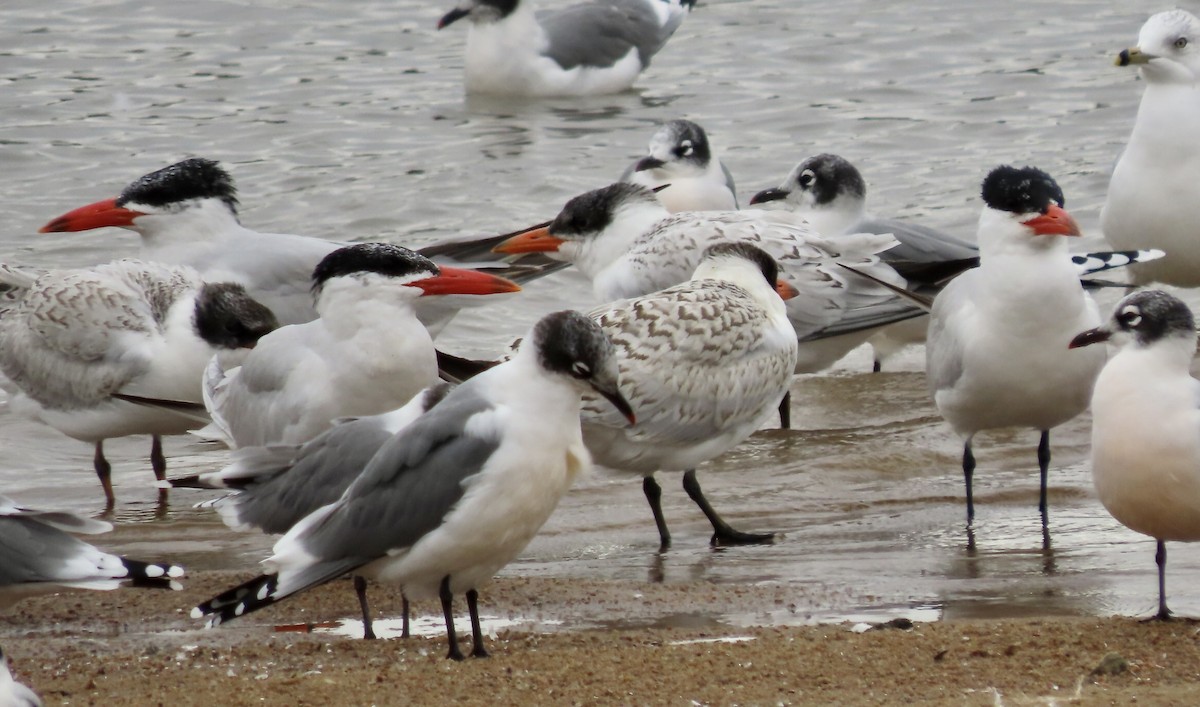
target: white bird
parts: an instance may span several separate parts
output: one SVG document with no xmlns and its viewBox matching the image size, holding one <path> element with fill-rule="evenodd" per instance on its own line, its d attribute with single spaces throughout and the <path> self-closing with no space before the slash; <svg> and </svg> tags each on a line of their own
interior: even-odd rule
<svg viewBox="0 0 1200 707">
<path fill-rule="evenodd" d="M 250 295 L 270 308 L 283 324 L 303 323 L 317 317 L 310 291 L 312 272 L 323 257 L 349 243 L 298 235 L 263 233 L 245 227 L 239 222 L 237 193 L 232 177 L 218 162 L 202 158 L 190 158 L 145 175 L 127 186 L 118 197 L 79 207 L 48 222 L 39 232 L 75 232 L 107 227 L 131 229 L 142 237 L 141 260 L 195 267 L 206 280 L 234 282 L 244 285 Z M 501 237 L 453 238 L 417 250 L 439 263 L 489 269 L 515 280 L 531 279 L 552 271 L 558 266 L 534 259 L 513 264 L 478 262 Z M 465 302 L 457 298 L 432 298 L 419 304 L 418 315 L 435 336 Z"/>
<path fill-rule="evenodd" d="M 835 242 L 844 234 L 863 233 L 893 234 L 900 244 L 881 253 L 881 259 L 905 275 L 907 290 L 932 297 L 952 277 L 964 268 L 978 264 L 979 250 L 975 243 L 918 224 L 872 216 L 866 208 L 866 185 L 857 167 L 838 155 L 820 154 L 801 161 L 788 175 L 780 186 L 758 192 L 751 200 L 751 204 L 782 203 L 814 226 L 819 233 Z M 1116 284 L 1094 278 L 1096 274 L 1163 257 L 1160 250 L 1135 250 L 1131 251 L 1101 251 L 1071 255 L 1086 290 Z M 874 371 L 880 371 L 885 360 L 906 346 L 925 342 L 928 317 L 916 317 L 886 327 L 868 340 L 875 350 Z"/>
<path fill-rule="evenodd" d="M 27 596 L 57 592 L 64 588 L 110 590 L 126 585 L 165 589 L 182 589 L 176 580 L 184 575 L 184 570 L 177 565 L 147 563 L 107 553 L 69 534 L 96 534 L 111 531 L 111 524 L 65 512 L 40 511 L 23 507 L 8 497 L 0 496 L 0 607 L 8 606 Z"/>
<path fill-rule="evenodd" d="M 269 534 L 284 534 L 311 512 L 338 500 L 378 450 L 399 431 L 409 425 L 443 399 L 452 387 L 444 381 L 424 390 L 402 407 L 382 414 L 337 420 L 333 426 L 305 443 L 272 445 L 265 447 L 246 447 L 233 451 L 230 464 L 217 471 L 170 479 L 173 488 L 215 488 L 236 489 L 234 493 L 200 505 L 215 507 L 228 527 L 244 531 L 256 529 Z M 355 574 L 354 586 L 363 615 L 364 639 L 376 639 L 366 597 L 366 580 Z M 402 637 L 410 634 L 408 601 L 404 598 Z"/>
<path fill-rule="evenodd" d="M 1137 66 L 1146 84 L 1130 138 L 1113 171 L 1100 222 L 1106 239 L 1117 248 L 1157 248 L 1166 252 L 1166 258 L 1132 268 L 1135 281 L 1139 284 L 1155 281 L 1183 287 L 1200 286 L 1200 238 L 1195 227 L 1200 221 L 1200 117 L 1200 20 L 1184 10 L 1175 9 L 1153 15 L 1140 30 L 1137 46 L 1120 52 L 1117 62 L 1119 66 Z"/>
<path fill-rule="evenodd" d="M 465 56 L 465 86 L 467 92 L 516 96 L 574 96 L 616 93 L 629 88 L 683 21 L 694 0 L 592 0 L 537 14 L 532 0 L 463 0 L 439 20 L 439 30 L 461 19 L 470 19 Z"/>
<path fill-rule="evenodd" d="M 519 285 L 483 272 L 438 266 L 426 258 L 401 246 L 368 242 L 338 249 L 323 258 L 311 274 L 318 318 L 309 322 L 282 327 L 263 337 L 237 367 L 225 368 L 216 356 L 205 372 L 205 402 L 218 436 L 233 447 L 302 443 L 329 427 L 335 418 L 354 415 L 373 415 L 400 407 L 416 393 L 438 381 L 438 364 L 432 338 L 413 310 L 419 298 L 447 295 L 484 295 L 520 291 Z"/>
<path fill-rule="evenodd" d="M 205 282 L 194 269 L 123 259 L 93 268 L 52 271 L 36 276 L 6 267 L 0 269 L 0 280 L 21 294 L 0 319 L 0 369 L 21 392 L 12 401 L 13 407 L 73 438 L 95 444 L 94 466 L 110 505 L 114 502 L 110 466 L 103 453 L 104 439 L 135 434 L 153 434 L 151 460 L 157 479 L 166 478 L 160 435 L 185 433 L 193 424 L 189 418 L 113 398 L 114 393 L 197 402 L 201 399 L 201 375 L 210 358 L 219 352 L 249 348 L 278 324 L 270 311 L 248 296 L 241 285 Z"/>
<path fill-rule="evenodd" d="M 43 707 L 43 703 L 39 696 L 27 686 L 15 680 L 11 673 L 7 655 L 0 649 L 0 705 L 7 707 Z"/>
<path fill-rule="evenodd" d="M 528 230 L 495 247 L 498 252 L 509 254 L 536 252 L 573 263 L 592 281 L 595 294 L 601 302 L 644 295 L 688 280 L 696 268 L 707 245 L 733 240 L 752 242 L 777 260 L 784 278 L 801 293 L 787 303 L 788 316 L 801 342 L 796 373 L 821 371 L 866 340 L 878 326 L 921 313 L 887 289 L 837 268 L 837 263 L 851 264 L 895 285 L 904 282 L 890 267 L 881 263 L 877 254 L 897 244 L 891 236 L 870 234 L 844 238 L 837 244 L 822 238 L 801 218 L 779 211 L 747 211 L 669 213 L 650 190 L 635 184 L 619 183 L 572 198 L 549 225 Z"/>
<path fill-rule="evenodd" d="M 972 243 L 933 229 L 899 220 L 874 218 L 866 210 L 866 183 L 856 166 L 838 155 L 825 153 L 803 159 L 786 177 L 780 186 L 758 192 L 750 200 L 750 205 L 783 202 L 795 213 L 806 219 L 818 233 L 834 242 L 843 235 L 855 233 L 889 233 L 896 238 L 900 244 L 880 255 L 884 261 L 905 269 L 908 289 L 920 291 L 931 285 L 939 285 L 948 273 L 957 273 L 967 261 L 974 262 L 978 257 L 978 248 Z M 920 316 L 890 325 L 872 336 L 869 341 L 874 350 L 874 371 L 880 371 L 885 360 L 907 346 L 925 341 L 928 317 Z"/>
<path fill-rule="evenodd" d="M 713 546 L 770 542 L 774 534 L 753 534 L 735 530 L 712 509 L 696 479 L 696 467 L 743 442 L 777 409 L 787 392 L 797 356 L 797 340 L 782 297 L 793 297 L 797 291 L 779 283 L 778 265 L 765 251 L 745 241 L 715 244 L 705 250 L 692 278 L 682 284 L 643 296 L 608 304 L 590 313 L 615 345 L 622 388 L 638 415 L 638 424 L 630 428 L 600 400 L 586 400 L 582 416 L 584 440 L 597 465 L 643 477 L 643 488 L 655 520 L 663 551 L 672 543 L 660 505 L 661 489 L 654 476 L 657 471 L 684 471 L 683 487 L 713 526 Z"/>
<path fill-rule="evenodd" d="M 1049 430 L 1075 417 L 1086 409 L 1095 378 L 1105 361 L 1103 349 L 1066 351 L 1073 333 L 1100 324 L 1096 305 L 1081 287 L 1067 248 L 1067 237 L 1080 235 L 1077 224 L 1061 206 L 1063 193 L 1051 177 L 1038 169 L 1001 166 L 989 172 L 982 185 L 984 207 L 979 222 L 980 265 L 952 280 L 933 302 L 926 353 L 928 383 L 938 411 L 964 440 L 963 469 L 966 488 L 968 526 L 974 518 L 972 483 L 975 464 L 971 441 L 978 431 L 1006 427 L 1030 427 L 1042 431 L 1038 452 L 1041 479 L 1039 507 L 1045 523 L 1047 470 L 1050 459 Z"/>
<path fill-rule="evenodd" d="M 612 344 L 595 323 L 579 313 L 553 312 L 537 323 L 514 358 L 467 381 L 383 445 L 337 502 L 323 507 L 296 524 L 274 547 L 274 555 L 266 561 L 268 572 L 195 607 L 193 617 L 208 616 L 210 627 L 243 615 L 352 571 L 401 586 L 407 596 L 417 599 L 439 596 L 445 612 L 450 658 L 462 659 L 453 627 L 453 594 L 465 592 L 472 622 L 475 656 L 486 656 L 478 617 L 477 590 L 521 551 L 546 520 L 576 477 L 592 466 L 578 426 L 582 392 L 592 390 L 610 400 L 632 424 L 634 415 L 619 391 L 616 358 Z"/>
<path fill-rule="evenodd" d="M 622 175 L 619 181 L 637 183 L 655 190 L 659 199 L 670 212 L 715 210 L 722 211 L 736 210 L 738 206 L 733 176 L 727 168 L 714 154 L 706 133 L 701 126 L 689 120 L 678 119 L 666 122 L 652 137 L 648 146 L 648 154 L 631 165 Z"/>
<path fill-rule="evenodd" d="M 1094 484 L 1103 506 L 1123 525 L 1155 539 L 1159 589 L 1158 620 L 1171 618 L 1165 598 L 1166 541 L 1200 541 L 1200 383 L 1189 374 L 1198 339 L 1192 313 L 1182 301 L 1162 291 L 1143 291 L 1129 295 L 1117 304 L 1110 319 L 1102 326 L 1080 333 L 1070 343 L 1071 349 L 1111 340 L 1122 348 L 1101 370 L 1092 397 L 1092 459 Z"/>
</svg>

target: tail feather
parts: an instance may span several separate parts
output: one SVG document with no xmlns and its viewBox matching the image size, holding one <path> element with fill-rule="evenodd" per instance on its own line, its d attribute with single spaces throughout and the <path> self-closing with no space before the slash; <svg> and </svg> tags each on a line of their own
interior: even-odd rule
<svg viewBox="0 0 1200 707">
<path fill-rule="evenodd" d="M 319 585 L 359 568 L 374 558 L 347 558 L 341 560 L 317 563 L 289 572 L 282 583 L 278 573 L 263 574 L 226 591 L 194 607 L 191 613 L 192 618 L 198 619 L 207 617 L 206 627 L 210 628 L 261 609 L 297 593 Z"/>
<path fill-rule="evenodd" d="M 278 578 L 277 574 L 264 574 L 226 591 L 194 607 L 191 613 L 192 618 L 207 618 L 206 627 L 211 628 L 274 603 L 283 597 L 277 596 Z"/>
<path fill-rule="evenodd" d="M 185 575 L 185 571 L 181 566 L 143 562 L 122 557 L 121 560 L 126 568 L 131 586 L 146 588 L 168 589 L 177 591 L 183 588 L 177 579 Z"/>
</svg>

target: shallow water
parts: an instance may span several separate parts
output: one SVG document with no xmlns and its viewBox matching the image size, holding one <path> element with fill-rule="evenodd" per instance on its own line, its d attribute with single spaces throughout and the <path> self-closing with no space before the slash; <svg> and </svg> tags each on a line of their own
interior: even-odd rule
<svg viewBox="0 0 1200 707">
<path fill-rule="evenodd" d="M 60 2 L 6 7 L 0 47 L 0 131 L 6 227 L 0 239 L 6 261 L 39 266 L 83 265 L 137 253 L 137 236 L 121 231 L 36 235 L 37 227 L 70 208 L 114 195 L 133 178 L 192 154 L 225 161 L 241 188 L 243 222 L 260 230 L 417 244 L 450 234 L 504 231 L 551 217 L 567 198 L 616 178 L 661 121 L 684 116 L 704 124 L 738 181 L 741 200 L 778 181 L 799 159 L 822 150 L 843 154 L 865 171 L 875 210 L 969 235 L 978 212 L 977 189 L 982 175 L 998 162 L 1034 163 L 1057 176 L 1084 230 L 1095 231 L 1110 166 L 1129 132 L 1141 87 L 1132 72 L 1112 67 L 1111 56 L 1131 42 L 1157 3 L 1027 2 L 968 8 L 950 0 L 885 5 L 863 0 L 802 6 L 780 0 L 702 3 L 630 93 L 596 98 L 527 101 L 463 98 L 460 77 L 464 31 L 433 29 L 446 7 L 408 1 L 313 2 Z M 867 355 L 859 350 L 827 375 L 802 377 L 794 383 L 794 431 L 767 430 L 700 472 L 712 502 L 739 528 L 783 532 L 776 546 L 710 550 L 707 523 L 679 488 L 679 474 L 662 475 L 665 510 L 676 539 L 674 549 L 662 555 L 638 479 L 599 472 L 574 489 L 527 552 L 505 573 L 692 583 L 782 583 L 794 588 L 797 608 L 746 615 L 733 606 L 715 620 L 741 625 L 822 620 L 1066 614 L 1149 614 L 1155 607 L 1153 542 L 1121 528 L 1101 509 L 1090 487 L 1086 418 L 1055 430 L 1048 542 L 1037 515 L 1036 434 L 1027 431 L 980 436 L 975 550 L 967 550 L 958 444 L 926 399 L 920 352 L 908 352 L 883 375 L 870 375 Z M 160 507 L 147 462 L 148 440 L 133 438 L 107 444 L 115 469 L 117 530 L 101 544 L 129 554 L 169 555 L 196 568 L 251 568 L 271 545 L 266 537 L 232 534 L 182 491 Z M 98 512 L 102 504 L 88 446 L 0 410 L 0 489 L 30 505 Z M 580 278 L 568 272 L 454 322 L 440 342 L 461 354 L 488 355 L 549 309 L 591 303 Z M 1180 613 L 1200 615 L 1200 558 L 1193 547 L 1172 545 L 1168 580 L 1171 604 Z M 180 437 L 167 442 L 172 473 L 219 466 L 226 454 Z"/>
</svg>

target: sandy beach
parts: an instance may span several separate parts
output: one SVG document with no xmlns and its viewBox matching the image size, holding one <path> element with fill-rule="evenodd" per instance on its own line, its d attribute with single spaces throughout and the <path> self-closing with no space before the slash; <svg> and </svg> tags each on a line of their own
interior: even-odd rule
<svg viewBox="0 0 1200 707">
<path fill-rule="evenodd" d="M 26 599 L 0 618 L 0 635 L 16 676 L 34 688 L 48 705 L 267 704 L 896 704 L 994 705 L 1035 704 L 1193 704 L 1200 685 L 1200 635 L 1192 621 L 1142 622 L 1129 618 L 1045 618 L 894 623 L 871 628 L 847 623 L 780 628 L 728 627 L 704 618 L 711 609 L 736 602 L 748 611 L 773 611 L 789 603 L 786 586 L 671 585 L 577 580 L 501 578 L 481 593 L 481 614 L 531 621 L 500 631 L 486 642 L 491 658 L 447 661 L 444 635 L 369 641 L 305 627 L 356 616 L 350 582 L 336 582 L 217 629 L 203 630 L 186 615 L 190 606 L 243 577 L 235 573 L 215 572 L 189 576 L 185 591 L 76 592 Z M 400 610 L 399 594 L 374 585 L 370 594 L 376 616 L 393 618 Z M 440 616 L 440 605 L 416 604 L 416 615 Z"/>
</svg>

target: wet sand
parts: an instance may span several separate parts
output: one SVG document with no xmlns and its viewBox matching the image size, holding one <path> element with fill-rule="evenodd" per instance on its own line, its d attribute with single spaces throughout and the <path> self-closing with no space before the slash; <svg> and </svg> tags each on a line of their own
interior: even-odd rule
<svg viewBox="0 0 1200 707">
<path fill-rule="evenodd" d="M 440 626 L 430 636 L 369 641 L 302 626 L 355 617 L 356 605 L 349 581 L 339 581 L 213 630 L 203 630 L 187 616 L 189 607 L 246 576 L 226 571 L 190 575 L 185 591 L 73 592 L 24 600 L 0 617 L 0 639 L 18 678 L 32 686 L 49 705 L 251 704 L 881 704 L 1011 705 L 1016 704 L 1193 704 L 1200 685 L 1200 636 L 1193 622 L 1143 623 L 1131 618 L 1046 618 L 918 622 L 909 627 L 830 624 L 775 628 L 736 628 L 704 617 L 726 613 L 730 605 L 765 614 L 790 607 L 788 587 L 501 578 L 481 593 L 481 614 L 519 621 L 485 641 L 492 657 L 456 663 L 445 659 L 446 645 Z M 399 595 L 374 585 L 370 594 L 376 616 L 397 616 Z M 439 605 L 420 603 L 415 613 L 440 618 Z M 461 605 L 463 651 L 471 648 Z"/>
</svg>

